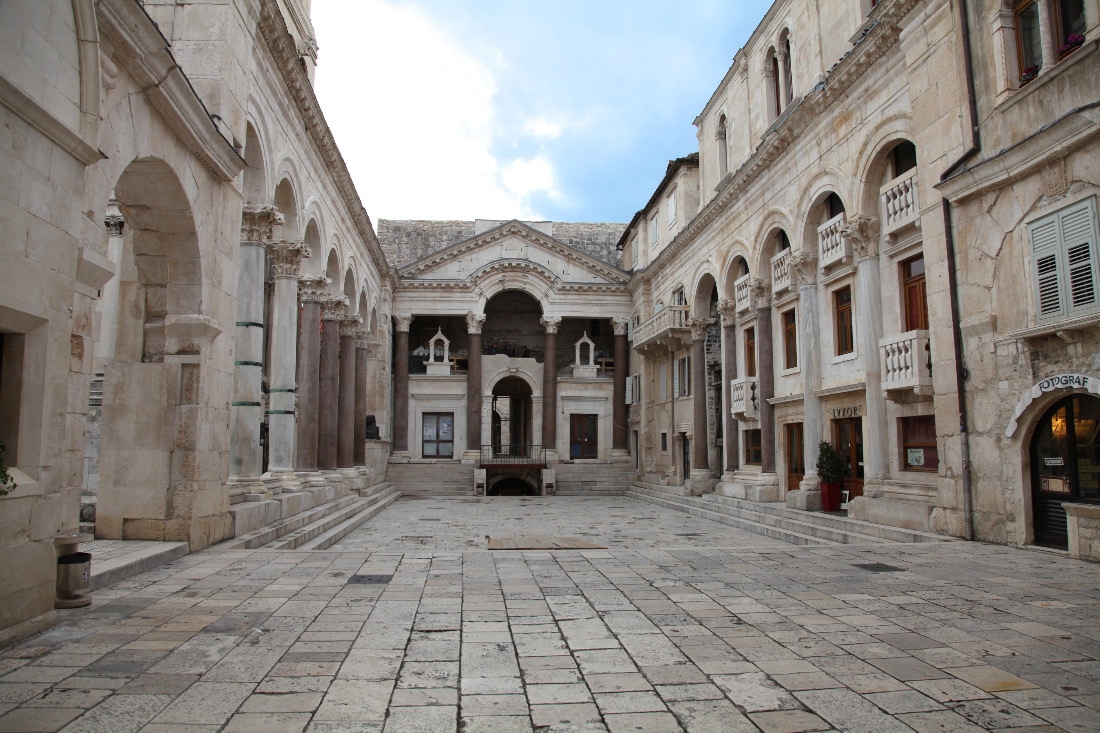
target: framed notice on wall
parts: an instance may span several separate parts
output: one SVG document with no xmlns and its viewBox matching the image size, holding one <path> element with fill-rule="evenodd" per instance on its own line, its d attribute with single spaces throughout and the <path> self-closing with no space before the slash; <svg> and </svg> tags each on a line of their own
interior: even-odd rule
<svg viewBox="0 0 1100 733">
<path fill-rule="evenodd" d="M 1041 482 L 1040 489 L 1045 492 L 1069 494 L 1070 490 L 1069 482 L 1067 478 L 1063 476 L 1041 476 Z"/>
<path fill-rule="evenodd" d="M 914 467 L 924 467 L 924 448 L 909 448 L 907 451 L 907 465 Z"/>
</svg>

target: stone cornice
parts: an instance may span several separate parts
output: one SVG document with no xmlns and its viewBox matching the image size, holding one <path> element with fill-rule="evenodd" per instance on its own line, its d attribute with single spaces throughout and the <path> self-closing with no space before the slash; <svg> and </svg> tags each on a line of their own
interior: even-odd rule
<svg viewBox="0 0 1100 733">
<path fill-rule="evenodd" d="M 99 31 L 109 37 L 115 48 L 114 59 L 124 68 L 168 126 L 205 167 L 223 181 L 232 181 L 245 167 L 245 160 L 220 131 L 205 106 L 171 53 L 170 44 L 140 4 L 131 0 L 99 0 L 95 7 Z"/>
<path fill-rule="evenodd" d="M 761 143 L 753 153 L 737 170 L 730 173 L 719 183 L 716 195 L 660 253 L 649 265 L 648 271 L 657 272 L 696 241 L 719 216 L 728 212 L 742 196 L 810 126 L 816 123 L 832 105 L 842 98 L 862 76 L 891 49 L 897 45 L 901 33 L 900 22 L 921 0 L 882 0 L 869 15 L 871 26 L 858 42 L 828 73 L 825 80 L 801 99 L 794 102 L 777 122 L 766 133 Z"/>
<path fill-rule="evenodd" d="M 627 273 L 563 243 L 517 220 L 512 220 L 481 234 L 444 248 L 428 256 L 402 266 L 398 271 L 404 285 L 411 278 L 437 268 L 453 260 L 464 257 L 474 250 L 497 243 L 509 237 L 516 237 L 566 259 L 589 271 L 614 283 L 626 283 Z"/>
<path fill-rule="evenodd" d="M 269 50 L 304 123 L 306 129 L 328 170 L 368 251 L 385 280 L 396 280 L 396 270 L 390 265 L 381 247 L 369 216 L 364 207 L 307 76 L 299 61 L 298 50 L 290 34 L 276 0 L 261 0 L 258 26 L 262 37 Z"/>
</svg>

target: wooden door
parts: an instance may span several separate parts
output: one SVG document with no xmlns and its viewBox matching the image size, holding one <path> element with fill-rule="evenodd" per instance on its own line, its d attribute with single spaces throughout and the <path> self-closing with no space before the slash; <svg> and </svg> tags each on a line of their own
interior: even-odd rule
<svg viewBox="0 0 1100 733">
<path fill-rule="evenodd" d="M 1074 395 L 1058 402 L 1042 417 L 1032 439 L 1030 450 L 1032 490 L 1032 505 L 1034 540 L 1036 544 L 1064 549 L 1068 548 L 1068 534 L 1064 502 L 1100 502 L 1100 400 L 1086 395 Z"/>
<path fill-rule="evenodd" d="M 593 414 L 570 414 L 570 459 L 593 459 L 598 457 L 598 416 Z"/>
<path fill-rule="evenodd" d="M 786 433 L 787 479 L 787 491 L 797 490 L 805 475 L 803 433 L 803 423 L 789 423 L 785 427 Z"/>
<path fill-rule="evenodd" d="M 863 495 L 864 469 L 862 423 L 861 417 L 834 420 L 834 445 L 840 453 L 845 466 L 844 476 L 842 480 L 842 489 L 849 492 L 849 500 Z"/>
</svg>

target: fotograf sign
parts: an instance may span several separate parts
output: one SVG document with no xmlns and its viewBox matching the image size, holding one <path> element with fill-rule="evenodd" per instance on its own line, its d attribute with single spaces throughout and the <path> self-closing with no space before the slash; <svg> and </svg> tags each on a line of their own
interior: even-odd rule
<svg viewBox="0 0 1100 733">
<path fill-rule="evenodd" d="M 1030 405 L 1044 393 L 1065 389 L 1086 391 L 1090 393 L 1100 395 L 1100 379 L 1089 375 L 1073 374 L 1062 374 L 1049 377 L 1039 382 L 1025 392 L 1017 404 L 1005 432 L 1005 437 L 1012 437 L 1017 429 L 1019 419 Z"/>
</svg>

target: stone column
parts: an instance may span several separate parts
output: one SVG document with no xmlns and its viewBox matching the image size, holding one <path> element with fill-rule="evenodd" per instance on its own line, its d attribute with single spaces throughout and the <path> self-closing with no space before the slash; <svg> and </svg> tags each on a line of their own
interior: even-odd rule
<svg viewBox="0 0 1100 733">
<path fill-rule="evenodd" d="M 339 366 L 337 454 L 337 464 L 340 469 L 352 469 L 355 464 L 355 408 L 356 386 L 355 355 L 355 335 L 362 319 L 356 315 L 345 314 L 339 321 Z M 347 478 L 357 478 L 358 472 L 351 471 Z"/>
<path fill-rule="evenodd" d="M 299 418 L 297 426 L 297 472 L 312 472 L 318 470 L 318 423 L 320 391 L 319 359 L 320 355 L 321 303 L 326 297 L 326 287 L 332 282 L 324 276 L 308 276 L 300 278 L 299 291 L 302 304 L 301 327 L 301 340 L 298 351 L 298 398 Z M 294 328 L 293 323 L 290 327 L 293 334 Z"/>
<path fill-rule="evenodd" d="M 820 385 L 820 340 L 816 272 L 817 258 L 808 252 L 800 252 L 792 258 L 791 265 L 793 277 L 798 283 L 799 293 L 799 316 L 798 320 L 799 356 L 803 390 L 804 411 L 803 430 L 803 458 L 805 466 L 804 478 L 796 491 L 788 487 L 787 505 L 794 508 L 814 511 L 821 510 L 820 480 L 817 474 L 816 465 L 822 433 L 823 416 L 820 397 L 815 394 Z"/>
<path fill-rule="evenodd" d="M 692 468 L 690 473 L 693 493 L 705 491 L 710 489 L 696 484 L 699 480 L 709 481 L 714 475 L 709 466 L 708 454 L 707 429 L 708 425 L 706 391 L 706 352 L 705 345 L 708 327 L 715 321 L 711 318 L 691 318 L 688 322 L 692 338 L 692 369 L 691 382 L 693 437 L 691 447 Z"/>
<path fill-rule="evenodd" d="M 102 372 L 105 364 L 115 360 L 115 349 L 117 341 L 118 317 L 121 283 L 120 271 L 124 244 L 123 233 L 125 222 L 118 208 L 117 200 L 112 199 L 108 204 L 107 213 L 103 222 L 108 234 L 107 257 L 116 267 L 116 276 L 110 278 L 100 289 L 99 311 L 100 317 L 100 337 L 97 344 L 94 361 L 95 371 Z"/>
<path fill-rule="evenodd" d="M 760 397 L 759 414 L 762 454 L 761 475 L 758 487 L 750 493 L 750 497 L 759 500 L 776 500 L 778 496 L 778 483 L 775 474 L 775 432 L 774 409 L 769 400 L 774 397 L 774 352 L 772 334 L 772 311 L 769 282 L 756 277 L 750 284 L 750 292 L 757 315 L 756 331 L 758 384 Z"/>
<path fill-rule="evenodd" d="M 407 314 L 394 314 L 396 329 L 394 343 L 395 354 L 394 379 L 393 454 L 409 458 L 409 435 L 408 412 L 409 388 L 409 329 L 414 316 Z"/>
<path fill-rule="evenodd" d="M 787 81 L 786 65 L 789 63 L 789 59 L 784 49 L 778 49 L 776 54 L 778 73 L 778 92 L 779 94 L 778 107 L 781 113 L 787 109 L 791 95 Z"/>
<path fill-rule="evenodd" d="M 730 382 L 737 378 L 736 343 L 736 309 L 733 300 L 721 299 L 718 305 L 722 326 L 723 360 L 721 393 L 723 397 L 724 444 L 724 481 L 732 480 L 732 473 L 739 468 L 739 422 L 733 418 L 731 409 Z"/>
<path fill-rule="evenodd" d="M 270 243 L 268 250 L 274 282 L 272 321 L 269 332 L 270 336 L 271 363 L 269 371 L 268 422 L 269 462 L 268 471 L 272 478 L 278 478 L 283 487 L 293 488 L 298 484 L 293 473 L 295 469 L 295 438 L 296 422 L 295 409 L 297 384 L 296 378 L 298 311 L 299 271 L 302 259 L 311 257 L 311 251 L 302 241 Z"/>
<path fill-rule="evenodd" d="M 363 328 L 357 328 L 354 333 L 355 343 L 354 411 L 353 450 L 353 463 L 359 467 L 365 467 L 366 416 L 368 400 L 367 395 L 369 332 Z M 361 475 L 367 475 L 361 471 Z"/>
<path fill-rule="evenodd" d="M 262 449 L 260 443 L 260 428 L 263 418 L 262 386 L 264 333 L 264 317 L 265 249 L 271 240 L 274 225 L 282 223 L 283 217 L 273 205 L 246 204 L 242 210 L 240 257 L 237 286 L 237 315 L 235 340 L 234 389 L 230 415 L 230 501 L 241 500 L 244 493 L 265 493 L 260 477 L 262 472 Z"/>
<path fill-rule="evenodd" d="M 874 498 L 883 496 L 883 483 L 888 473 L 888 436 L 886 399 L 882 390 L 879 342 L 883 334 L 880 282 L 880 269 L 876 221 L 867 217 L 858 216 L 847 222 L 840 232 L 851 240 L 857 264 L 856 301 L 858 316 L 856 343 L 865 377 L 865 389 L 866 413 L 863 422 L 864 465 L 865 469 L 864 496 Z"/>
<path fill-rule="evenodd" d="M 1050 5 L 1046 2 L 1037 3 L 1040 32 L 1040 39 L 1042 59 L 1041 72 L 1045 72 L 1056 64 L 1059 60 L 1057 51 L 1060 40 L 1056 38 L 1055 20 L 1051 16 Z"/>
<path fill-rule="evenodd" d="M 539 320 L 545 329 L 544 356 L 544 372 L 542 416 L 542 443 L 546 452 L 548 462 L 556 462 L 557 396 L 556 339 L 562 318 L 558 316 L 544 316 Z"/>
<path fill-rule="evenodd" d="M 332 471 L 338 468 L 338 444 L 340 401 L 339 385 L 340 379 L 339 367 L 340 353 L 340 325 L 349 300 L 343 295 L 330 295 L 321 302 L 321 341 L 319 374 L 320 381 L 318 425 L 318 469 Z"/>
<path fill-rule="evenodd" d="M 466 432 L 467 440 L 466 453 L 463 457 L 463 463 L 476 463 L 480 457 L 482 425 L 482 328 L 486 319 L 486 315 L 476 315 L 469 311 L 466 316 L 469 339 L 469 349 L 467 373 L 466 403 L 467 409 Z"/>
<path fill-rule="evenodd" d="M 628 457 L 628 407 L 626 403 L 626 381 L 629 368 L 627 333 L 629 318 L 613 318 L 612 323 L 615 338 L 614 343 L 613 423 L 612 444 L 612 457 Z"/>
</svg>

